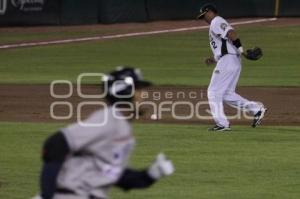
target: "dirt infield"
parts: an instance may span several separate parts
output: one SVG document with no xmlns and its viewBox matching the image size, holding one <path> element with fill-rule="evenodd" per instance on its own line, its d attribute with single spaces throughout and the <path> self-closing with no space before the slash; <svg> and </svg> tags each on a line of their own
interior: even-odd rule
<svg viewBox="0 0 300 199">
<path fill-rule="evenodd" d="M 27 122 L 65 122 L 76 121 L 77 117 L 77 107 L 80 102 L 99 102 L 99 99 L 83 99 L 79 97 L 76 91 L 76 86 L 74 86 L 74 94 L 69 98 L 61 99 L 50 97 L 50 85 L 0 85 L 0 121 Z M 138 120 L 146 122 L 181 123 L 195 123 L 204 124 L 211 123 L 211 120 L 201 119 L 197 115 L 208 116 L 207 111 L 208 107 L 206 103 L 206 87 L 184 87 L 162 86 L 160 87 L 153 87 L 142 93 L 143 98 L 149 102 L 153 102 L 157 105 L 161 105 L 165 109 L 172 109 L 177 117 L 188 117 L 191 113 L 192 108 L 187 104 L 191 103 L 195 108 L 197 103 L 202 103 L 195 109 L 198 115 L 195 114 L 188 119 L 176 119 L 171 116 L 172 110 L 167 110 L 162 112 L 162 119 L 155 121 L 151 120 L 150 116 L 153 112 L 152 106 L 145 105 L 144 108 L 148 109 L 147 113 Z M 265 124 L 272 125 L 300 125 L 300 87 L 241 87 L 237 90 L 240 94 L 250 99 L 262 102 L 270 109 L 264 121 Z M 70 120 L 56 120 L 50 117 L 50 106 L 55 102 L 61 102 L 64 101 L 69 102 L 74 113 Z M 58 105 L 53 108 L 55 116 L 66 116 L 69 112 L 69 108 L 64 105 Z M 94 85 L 83 86 L 82 91 L 85 94 L 97 94 L 101 92 L 98 86 Z M 93 105 L 87 105 L 83 107 L 82 118 L 84 118 L 98 107 Z M 68 94 L 67 87 L 60 85 L 54 89 L 55 94 Z M 232 120 L 232 124 L 249 124 L 250 121 L 243 118 L 238 120 Z M 235 113 L 234 109 L 226 107 L 226 113 L 231 116 Z"/>
</svg>

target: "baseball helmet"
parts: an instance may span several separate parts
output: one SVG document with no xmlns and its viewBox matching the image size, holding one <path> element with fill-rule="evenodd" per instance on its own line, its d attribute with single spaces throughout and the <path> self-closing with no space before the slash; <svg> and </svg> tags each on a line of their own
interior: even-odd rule
<svg viewBox="0 0 300 199">
<path fill-rule="evenodd" d="M 218 13 L 216 6 L 210 3 L 206 3 L 208 4 L 205 4 L 201 7 L 198 15 L 197 14 L 197 19 L 202 19 L 207 12 L 209 11 L 213 11 L 214 13 Z"/>
<path fill-rule="evenodd" d="M 106 98 L 108 102 L 113 103 L 121 101 L 132 101 L 134 96 L 135 90 L 151 86 L 153 84 L 152 83 L 143 79 L 143 76 L 141 70 L 137 68 L 135 68 L 128 66 L 119 66 L 113 71 L 102 78 L 102 84 L 104 89 L 107 89 L 107 93 Z"/>
</svg>

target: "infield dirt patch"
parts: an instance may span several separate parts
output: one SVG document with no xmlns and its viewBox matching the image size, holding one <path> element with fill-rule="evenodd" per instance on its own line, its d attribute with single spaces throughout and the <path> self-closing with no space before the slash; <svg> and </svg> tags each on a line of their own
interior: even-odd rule
<svg viewBox="0 0 300 199">
<path fill-rule="evenodd" d="M 59 99 L 53 98 L 50 94 L 50 85 L 0 85 L 0 121 L 27 122 L 62 122 L 67 123 L 77 121 L 77 107 L 80 102 L 98 102 L 102 99 L 83 99 L 79 97 L 76 91 L 76 85 L 74 85 L 74 93 L 70 98 L 64 99 Z M 241 95 L 252 100 L 263 102 L 269 109 L 268 113 L 263 123 L 270 125 L 300 125 L 300 87 L 239 87 L 238 91 Z M 206 87 L 187 87 L 161 86 L 150 88 L 143 93 L 143 98 L 147 101 L 152 102 L 158 105 L 164 102 L 163 108 L 169 109 L 173 106 L 176 116 L 183 117 L 189 116 L 191 112 L 190 106 L 185 105 L 188 103 L 195 105 L 200 102 L 204 104 L 195 111 L 202 116 L 208 116 L 208 105 L 204 103 L 207 102 L 206 91 Z M 188 119 L 176 119 L 171 116 L 171 111 L 163 111 L 161 119 L 153 121 L 149 118 L 153 112 L 152 106 L 144 106 L 149 111 L 139 119 L 139 121 L 146 122 L 179 123 L 185 123 L 204 124 L 213 123 L 212 120 L 206 120 L 200 119 L 195 115 Z M 71 118 L 66 120 L 56 120 L 50 117 L 50 106 L 55 102 L 61 102 L 64 101 L 72 105 L 73 114 Z M 96 94 L 101 93 L 99 86 L 95 85 L 88 85 L 81 87 L 84 94 Z M 62 105 L 58 105 L 53 109 L 56 116 L 67 116 L 70 110 L 68 106 Z M 84 118 L 100 106 L 88 105 L 82 109 L 81 117 Z M 55 94 L 64 94 L 68 93 L 68 89 L 62 85 L 55 88 Z M 231 120 L 232 124 L 250 124 L 251 120 L 243 118 L 238 120 Z M 233 109 L 226 106 L 226 113 L 231 116 L 237 112 Z M 177 106 L 173 105 L 177 102 Z M 185 102 L 180 104 L 178 102 Z"/>
</svg>

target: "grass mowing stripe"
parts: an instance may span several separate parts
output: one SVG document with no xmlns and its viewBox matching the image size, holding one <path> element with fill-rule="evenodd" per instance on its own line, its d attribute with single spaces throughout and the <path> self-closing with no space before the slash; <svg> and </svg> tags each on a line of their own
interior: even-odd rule
<svg viewBox="0 0 300 199">
<path fill-rule="evenodd" d="M 107 42 L 82 43 L 54 46 L 39 47 L 28 49 L 12 49 L 4 51 L 0 54 L 1 63 L 0 68 L 0 83 L 48 83 L 57 79 L 66 79 L 75 82 L 78 75 L 84 72 L 106 72 L 119 65 L 131 65 L 141 68 L 144 72 L 146 78 L 150 79 L 157 84 L 190 85 L 206 85 L 209 83 L 213 67 L 207 67 L 202 61 L 211 54 L 208 43 L 207 32 L 182 32 L 168 35 L 160 35 L 105 41 Z M 296 49 L 300 47 L 300 27 L 282 27 L 278 28 L 260 27 L 241 27 L 237 28 L 240 35 L 243 41 L 245 48 L 258 45 L 264 50 L 264 56 L 260 61 L 254 62 L 243 60 L 243 68 L 240 81 L 240 85 L 262 86 L 300 86 L 300 76 Z M 285 43 L 273 41 L 279 41 L 285 37 Z M 258 32 L 260 33 L 260 37 L 254 37 Z"/>
<path fill-rule="evenodd" d="M 58 44 L 66 44 L 80 42 L 93 41 L 106 40 L 119 38 L 123 38 L 141 36 L 152 35 L 168 33 L 181 32 L 195 30 L 200 30 L 209 28 L 209 26 L 200 26 L 198 27 L 194 27 L 182 28 L 172 29 L 153 31 L 144 32 L 140 32 L 121 34 L 102 36 L 88 37 L 78 38 L 59 40 L 48 41 L 36 42 L 20 43 L 14 44 L 0 45 L 0 49 L 5 49 L 16 48 L 27 47 L 44 46 Z M 264 19 L 252 20 L 237 22 L 233 22 L 232 25 L 239 25 L 250 24 L 266 22 L 276 21 L 278 19 L 276 18 L 266 18 Z"/>
</svg>

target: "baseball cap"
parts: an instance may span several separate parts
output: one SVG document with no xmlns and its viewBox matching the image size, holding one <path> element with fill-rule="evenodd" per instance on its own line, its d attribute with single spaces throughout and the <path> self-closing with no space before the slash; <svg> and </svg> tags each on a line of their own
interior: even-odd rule
<svg viewBox="0 0 300 199">
<path fill-rule="evenodd" d="M 115 81 L 125 80 L 125 83 L 131 84 L 132 83 L 134 84 L 136 88 L 140 88 L 147 87 L 152 85 L 153 84 L 149 81 L 144 80 L 141 70 L 138 68 L 136 68 L 128 66 L 118 66 L 117 68 L 108 75 L 108 82 L 111 83 Z"/>
<path fill-rule="evenodd" d="M 214 11 L 212 12 L 216 13 L 218 12 L 216 6 L 210 3 L 206 3 L 208 4 L 205 4 L 201 7 L 198 15 L 197 14 L 197 19 L 202 19 L 207 12 L 210 11 Z"/>
<path fill-rule="evenodd" d="M 116 68 L 116 69 L 105 76 L 102 77 L 102 86 L 107 86 L 108 91 L 106 97 L 107 98 L 109 102 L 114 103 L 118 101 L 131 101 L 133 100 L 133 96 L 136 89 L 140 89 L 151 86 L 153 84 L 149 81 L 145 81 L 142 75 L 141 69 L 128 66 L 120 66 Z"/>
</svg>

